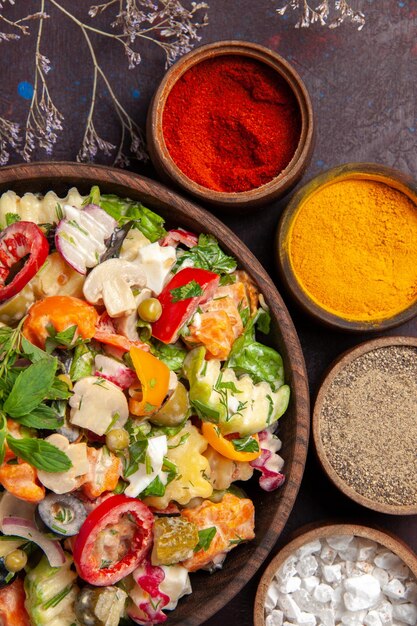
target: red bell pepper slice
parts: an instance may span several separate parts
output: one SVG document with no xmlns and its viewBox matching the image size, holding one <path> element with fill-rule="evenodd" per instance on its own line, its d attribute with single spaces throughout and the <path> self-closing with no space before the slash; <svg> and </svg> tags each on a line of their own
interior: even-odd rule
<svg viewBox="0 0 417 626">
<path fill-rule="evenodd" d="M 20 221 L 12 224 L 2 231 L 0 235 L 0 302 L 5 301 L 20 292 L 23 288 L 35 275 L 47 258 L 49 250 L 49 245 L 47 239 L 40 229 L 35 223 L 26 221 Z M 16 264 L 27 256 L 28 257 L 22 268 L 21 268 L 6 286 L 6 282 L 12 269 Z"/>
<path fill-rule="evenodd" d="M 152 543 L 152 533 L 154 518 L 149 508 L 139 500 L 122 495 L 116 495 L 106 499 L 89 514 L 81 528 L 74 545 L 73 554 L 75 566 L 80 577 L 89 583 L 96 586 L 105 586 L 114 584 L 131 573 L 138 565 L 150 550 Z M 114 554 L 120 555 L 116 560 Z"/>
<path fill-rule="evenodd" d="M 185 229 L 177 228 L 169 231 L 159 242 L 161 246 L 172 246 L 176 247 L 180 243 L 190 248 L 195 247 L 198 243 L 198 236 L 192 232 L 184 230 Z"/>
<path fill-rule="evenodd" d="M 214 294 L 218 287 L 220 279 L 219 275 L 203 269 L 189 267 L 181 270 L 176 274 L 164 288 L 158 298 L 162 306 L 162 313 L 160 318 L 156 322 L 152 324 L 152 335 L 157 339 L 167 344 L 177 341 L 180 329 L 190 319 L 197 309 L 199 305 L 210 299 Z M 174 297 L 172 291 L 185 286 L 191 283 L 197 283 L 201 289 L 201 293 L 196 296 L 178 300 Z"/>
</svg>

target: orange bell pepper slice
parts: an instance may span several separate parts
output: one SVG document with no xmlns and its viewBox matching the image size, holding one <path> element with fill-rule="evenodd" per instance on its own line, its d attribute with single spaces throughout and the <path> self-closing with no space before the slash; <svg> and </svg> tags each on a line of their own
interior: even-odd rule
<svg viewBox="0 0 417 626">
<path fill-rule="evenodd" d="M 95 308 L 87 303 L 77 298 L 70 296 L 50 296 L 32 305 L 29 310 L 28 315 L 23 326 L 23 335 L 33 344 L 43 349 L 46 341 L 49 335 L 47 327 L 51 324 L 58 333 L 66 330 L 72 326 L 77 326 L 78 334 L 84 339 L 90 339 L 94 336 L 96 329 L 96 323 L 99 317 Z"/>
<path fill-rule="evenodd" d="M 130 398 L 129 403 L 129 409 L 132 414 L 138 416 L 148 415 L 154 413 L 162 404 L 168 392 L 169 387 L 170 371 L 168 367 L 161 361 L 150 353 L 134 346 L 130 350 L 130 355 L 138 377 L 141 387 L 137 394 Z"/>
<path fill-rule="evenodd" d="M 0 469 L 0 484 L 13 495 L 18 498 L 29 502 L 38 503 L 45 497 L 45 487 L 38 482 L 36 469 L 26 462 L 21 462 L 17 464 L 11 464 L 3 463 Z"/>
<path fill-rule="evenodd" d="M 202 422 L 201 429 L 203 435 L 208 442 L 218 453 L 227 458 L 232 460 L 244 462 L 252 461 L 259 457 L 261 453 L 261 449 L 259 445 L 259 439 L 257 434 L 251 436 L 258 444 L 258 451 L 254 452 L 245 452 L 236 450 L 231 440 L 223 437 L 218 427 L 210 422 Z"/>
</svg>

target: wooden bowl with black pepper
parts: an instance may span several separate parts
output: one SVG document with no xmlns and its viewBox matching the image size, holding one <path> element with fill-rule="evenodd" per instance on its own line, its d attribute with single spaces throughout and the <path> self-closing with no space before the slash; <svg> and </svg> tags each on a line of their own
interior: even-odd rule
<svg viewBox="0 0 417 626">
<path fill-rule="evenodd" d="M 348 497 L 363 506 L 378 512 L 394 515 L 417 515 L 417 414 L 417 339 L 413 337 L 385 337 L 365 342 L 341 355 L 330 368 L 319 389 L 313 412 L 312 428 L 315 447 L 322 468 L 334 485 Z"/>
<path fill-rule="evenodd" d="M 186 55 L 167 72 L 155 94 L 148 112 L 147 125 L 147 142 L 152 162 L 161 177 L 207 204 L 229 210 L 242 212 L 272 201 L 284 195 L 300 180 L 312 155 L 314 134 L 313 113 L 310 97 L 302 80 L 289 63 L 273 51 L 254 43 L 242 41 L 222 41 L 200 47 Z"/>
</svg>

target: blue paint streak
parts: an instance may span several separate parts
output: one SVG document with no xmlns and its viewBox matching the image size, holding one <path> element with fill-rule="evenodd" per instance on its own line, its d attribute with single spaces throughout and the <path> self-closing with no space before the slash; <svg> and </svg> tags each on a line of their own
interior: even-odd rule
<svg viewBox="0 0 417 626">
<path fill-rule="evenodd" d="M 321 159 L 316 161 L 316 165 L 321 168 L 325 166 L 325 162 Z"/>
<path fill-rule="evenodd" d="M 29 82 L 25 81 L 23 81 L 18 84 L 17 90 L 19 95 L 23 98 L 27 100 L 29 100 L 32 98 L 34 89 L 33 85 Z"/>
<path fill-rule="evenodd" d="M 131 94 L 132 92 L 132 97 L 135 99 L 139 99 L 140 97 L 140 90 L 136 88 L 133 88 Z"/>
<path fill-rule="evenodd" d="M 404 8 L 406 3 L 404 1 L 400 1 L 399 0 L 398 5 L 400 8 Z"/>
</svg>

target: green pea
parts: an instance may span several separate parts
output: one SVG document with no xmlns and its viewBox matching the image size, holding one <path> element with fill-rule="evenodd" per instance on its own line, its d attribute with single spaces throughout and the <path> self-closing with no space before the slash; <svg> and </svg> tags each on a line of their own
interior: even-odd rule
<svg viewBox="0 0 417 626">
<path fill-rule="evenodd" d="M 5 557 L 4 562 L 6 569 L 10 572 L 15 573 L 20 571 L 26 566 L 27 562 L 27 556 L 25 552 L 20 549 L 16 549 L 10 553 Z"/>
<path fill-rule="evenodd" d="M 121 428 L 117 428 L 109 431 L 106 435 L 106 444 L 109 450 L 113 452 L 120 451 L 128 447 L 129 443 L 129 435 L 126 430 Z"/>
<path fill-rule="evenodd" d="M 153 323 L 157 321 L 161 316 L 162 312 L 162 308 L 161 304 L 158 299 L 154 298 L 147 298 L 138 304 L 138 313 L 141 319 L 147 322 Z"/>
</svg>

